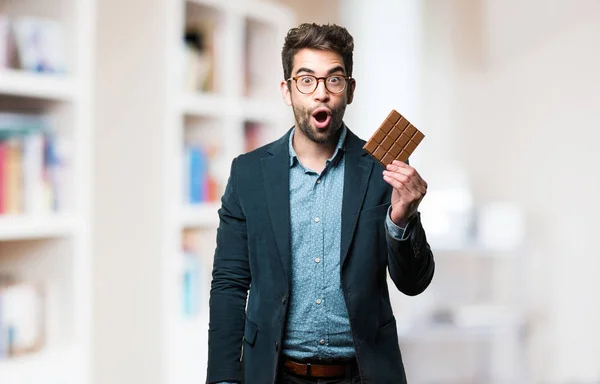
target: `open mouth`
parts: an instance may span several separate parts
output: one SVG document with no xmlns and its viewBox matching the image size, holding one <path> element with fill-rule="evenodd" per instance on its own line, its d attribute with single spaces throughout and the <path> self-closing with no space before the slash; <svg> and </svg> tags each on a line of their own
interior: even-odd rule
<svg viewBox="0 0 600 384">
<path fill-rule="evenodd" d="M 313 112 L 312 116 L 315 122 L 315 126 L 320 129 L 326 128 L 328 126 L 331 119 L 331 115 L 329 110 L 325 108 L 319 108 Z"/>
</svg>

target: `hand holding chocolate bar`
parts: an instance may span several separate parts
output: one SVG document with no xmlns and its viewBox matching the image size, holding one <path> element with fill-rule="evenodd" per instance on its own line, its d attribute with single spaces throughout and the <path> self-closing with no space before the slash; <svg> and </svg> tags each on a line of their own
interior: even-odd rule
<svg viewBox="0 0 600 384">
<path fill-rule="evenodd" d="M 368 141 L 363 148 L 387 169 L 383 172 L 383 179 L 392 186 L 393 190 L 391 199 L 392 209 L 390 216 L 393 222 L 403 228 L 417 211 L 420 203 L 427 191 L 427 184 L 413 167 L 405 163 L 424 137 L 425 136 L 407 120 L 395 110 L 392 110 L 383 123 Z"/>
</svg>

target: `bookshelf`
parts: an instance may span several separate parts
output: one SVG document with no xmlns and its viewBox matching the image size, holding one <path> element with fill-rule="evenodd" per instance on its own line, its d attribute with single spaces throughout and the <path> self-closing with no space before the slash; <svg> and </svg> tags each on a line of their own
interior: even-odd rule
<svg viewBox="0 0 600 384">
<path fill-rule="evenodd" d="M 94 198 L 94 330 L 94 380 L 100 383 L 130 382 L 152 384 L 181 384 L 202 382 L 206 376 L 208 321 L 208 293 L 221 195 L 226 184 L 232 159 L 245 151 L 246 126 L 253 124 L 261 129 L 253 146 L 282 134 L 292 125 L 291 113 L 280 96 L 279 83 L 283 75 L 280 54 L 284 36 L 294 21 L 294 12 L 279 4 L 248 0 L 156 0 L 151 6 L 118 0 L 98 1 L 98 37 L 96 97 L 97 103 L 94 137 L 94 190 L 102 190 Z M 135 14 L 135 28 L 130 16 Z"/>
<path fill-rule="evenodd" d="M 55 214 L 51 215 L 35 216 L 29 217 L 25 215 L 23 216 L 8 217 L 4 216 L 0 217 L 0 241 L 15 241 L 20 240 L 24 241 L 36 239 L 73 236 L 76 232 L 76 219 L 71 215 L 66 215 Z"/>
<path fill-rule="evenodd" d="M 209 76 L 212 80 L 210 87 L 196 89 L 188 82 L 173 81 L 170 90 L 169 127 L 165 141 L 171 150 L 167 155 L 167 169 L 187 172 L 169 172 L 173 192 L 166 195 L 167 212 L 171 214 L 167 232 L 165 291 L 171 305 L 166 311 L 167 344 L 164 355 L 167 359 L 164 382 L 185 384 L 205 380 L 207 358 L 208 304 L 213 255 L 216 244 L 217 211 L 229 174 L 229 166 L 235 156 L 269 142 L 285 132 L 291 126 L 292 116 L 280 95 L 279 83 L 283 75 L 280 54 L 284 36 L 294 22 L 294 13 L 289 9 L 281 5 L 259 1 L 222 1 L 192 0 L 173 8 L 168 41 L 177 42 L 185 30 L 202 30 L 208 37 L 207 54 L 214 70 Z M 203 145 L 208 154 L 208 168 L 213 178 L 217 193 L 209 193 L 205 200 L 190 200 L 189 157 L 181 156 L 185 146 L 193 143 Z M 178 57 L 181 47 L 174 42 L 170 57 Z M 176 73 L 178 60 L 172 60 L 170 72 Z M 189 308 L 190 302 L 195 304 L 195 308 Z"/>
<path fill-rule="evenodd" d="M 39 0 L 18 1 L 0 0 L 0 48 L 0 69 L 0 164 L 0 347 L 0 383 L 53 384 L 85 384 L 91 382 L 91 316 L 90 179 L 91 91 L 93 20 L 93 0 L 62 0 L 55 2 Z M 39 33 L 39 51 L 34 50 L 28 42 L 35 31 Z"/>
</svg>

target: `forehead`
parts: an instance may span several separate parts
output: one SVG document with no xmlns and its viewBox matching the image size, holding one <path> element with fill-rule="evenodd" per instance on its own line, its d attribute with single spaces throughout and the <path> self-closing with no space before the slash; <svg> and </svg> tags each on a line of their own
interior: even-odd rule
<svg viewBox="0 0 600 384">
<path fill-rule="evenodd" d="M 294 73 L 300 69 L 309 69 L 317 73 L 322 72 L 326 72 L 330 69 L 341 66 L 346 72 L 342 56 L 335 52 L 334 51 L 304 48 L 300 50 L 295 54 L 293 62 L 292 73 Z"/>
</svg>

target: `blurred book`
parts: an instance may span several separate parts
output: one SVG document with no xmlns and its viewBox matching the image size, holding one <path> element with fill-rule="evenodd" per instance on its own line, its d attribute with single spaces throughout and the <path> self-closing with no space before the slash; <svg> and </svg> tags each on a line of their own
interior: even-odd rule
<svg viewBox="0 0 600 384">
<path fill-rule="evenodd" d="M 33 17 L 19 17 L 11 21 L 12 29 L 12 34 L 16 51 L 17 68 L 29 71 L 55 73 L 62 73 L 66 71 L 66 54 L 64 40 L 64 35 L 62 26 L 59 22 L 49 19 Z"/>
<path fill-rule="evenodd" d="M 211 162 L 214 157 L 213 152 L 207 146 L 196 144 L 186 144 L 184 151 L 184 173 L 183 177 L 184 185 L 184 200 L 186 203 L 195 204 L 206 202 L 215 202 L 219 197 L 219 185 L 212 169 Z"/>
<path fill-rule="evenodd" d="M 39 351 L 43 347 L 45 339 L 45 308 L 44 291 L 41 285 L 30 282 L 5 282 L 0 284 L 0 359 L 18 356 Z"/>
<path fill-rule="evenodd" d="M 200 310 L 202 281 L 201 271 L 200 269 L 201 265 L 199 261 L 199 256 L 194 249 L 184 244 L 182 251 L 183 263 L 183 267 L 181 272 L 182 276 L 182 289 L 183 311 L 184 315 L 193 317 L 198 314 Z"/>
<path fill-rule="evenodd" d="M 244 148 L 245 152 L 249 152 L 260 147 L 261 146 L 267 144 L 269 137 L 268 133 L 269 133 L 268 127 L 260 123 L 247 121 L 244 126 Z"/>
<path fill-rule="evenodd" d="M 66 203 L 66 182 L 67 145 L 61 144 L 62 140 L 56 137 L 49 124 L 43 116 L 6 113 L 0 113 L 0 214 L 40 214 L 54 212 L 63 208 Z"/>
<path fill-rule="evenodd" d="M 214 58 L 214 39 L 215 27 L 214 23 L 208 20 L 203 20 L 192 24 L 188 24 L 184 36 L 184 66 L 185 70 L 184 83 L 184 89 L 193 92 L 211 92 L 216 90 L 214 71 L 215 67 Z"/>
<path fill-rule="evenodd" d="M 182 268 L 181 272 L 182 280 L 182 289 L 183 315 L 190 317 L 194 317 L 207 312 L 208 306 L 208 295 L 210 288 L 212 265 L 212 258 L 211 247 L 214 243 L 215 233 L 209 230 L 186 228 L 182 234 Z"/>
</svg>

